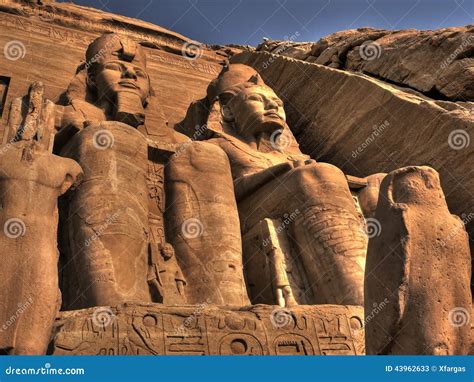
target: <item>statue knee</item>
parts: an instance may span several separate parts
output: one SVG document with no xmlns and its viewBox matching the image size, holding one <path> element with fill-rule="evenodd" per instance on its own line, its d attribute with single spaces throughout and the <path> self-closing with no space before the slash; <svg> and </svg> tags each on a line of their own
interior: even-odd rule
<svg viewBox="0 0 474 382">
<path fill-rule="evenodd" d="M 347 187 L 347 181 L 345 175 L 338 167 L 325 163 L 316 163 L 298 167 L 292 170 L 291 173 L 292 180 L 290 183 L 300 188 L 302 187 L 306 188 L 310 185 L 318 188 L 324 186 L 324 184 L 339 184 L 342 186 Z"/>
<path fill-rule="evenodd" d="M 171 157 L 166 168 L 168 179 L 181 178 L 182 174 L 191 171 L 195 176 L 197 173 L 208 174 L 217 174 L 215 173 L 225 174 L 230 177 L 231 176 L 229 160 L 225 152 L 219 147 L 213 144 L 206 142 L 193 142 L 189 141 L 181 145 Z"/>
</svg>

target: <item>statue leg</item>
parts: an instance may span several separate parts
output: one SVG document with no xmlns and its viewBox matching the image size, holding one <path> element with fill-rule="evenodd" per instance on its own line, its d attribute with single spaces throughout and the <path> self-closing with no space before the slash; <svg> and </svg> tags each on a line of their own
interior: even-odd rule
<svg viewBox="0 0 474 382">
<path fill-rule="evenodd" d="M 81 308 L 88 307 L 114 305 L 127 302 L 152 302 L 147 280 L 148 260 L 148 241 L 149 235 L 146 173 L 147 169 L 147 142 L 145 137 L 135 129 L 127 125 L 116 122 L 107 121 L 91 125 L 77 133 L 62 150 L 61 155 L 75 159 L 84 169 L 84 182 L 71 193 L 67 209 L 66 223 L 69 234 L 69 251 L 66 261 L 70 261 L 79 287 L 78 291 L 67 291 L 66 296 L 78 296 L 67 303 L 73 306 L 77 297 L 84 304 Z"/>
<path fill-rule="evenodd" d="M 184 144 L 170 160 L 165 169 L 166 208 L 165 217 L 167 238 L 175 248 L 177 258 L 187 281 L 186 293 L 188 302 L 194 304 L 206 302 L 215 304 L 243 306 L 249 303 L 243 277 L 242 250 L 239 220 L 228 159 L 225 153 L 217 146 L 204 142 Z"/>
<path fill-rule="evenodd" d="M 295 168 L 283 176 L 269 183 L 239 204 L 242 226 L 244 231 L 266 217 L 285 219 L 285 215 L 296 215 L 289 228 L 289 233 L 303 264 L 314 295 L 314 303 L 363 305 L 363 283 L 367 240 L 358 215 L 345 177 L 341 170 L 329 164 L 318 163 Z"/>
</svg>

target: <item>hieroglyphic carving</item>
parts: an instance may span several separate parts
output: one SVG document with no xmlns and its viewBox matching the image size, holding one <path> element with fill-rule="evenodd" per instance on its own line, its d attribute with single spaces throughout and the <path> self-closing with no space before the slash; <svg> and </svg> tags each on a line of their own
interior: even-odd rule
<svg viewBox="0 0 474 382">
<path fill-rule="evenodd" d="M 175 316 L 169 315 L 165 317 L 165 353 L 168 355 L 201 355 L 208 354 L 207 338 L 204 320 L 204 317 L 200 316 L 193 316 L 191 312 L 191 315 L 185 316 Z M 190 320 L 189 317 L 195 317 Z"/>
<path fill-rule="evenodd" d="M 247 309 L 225 309 L 205 304 L 194 306 L 173 307 L 156 304 L 137 305 L 129 304 L 111 308 L 100 307 L 76 311 L 64 312 L 57 323 L 57 332 L 51 345 L 52 354 L 91 354 L 114 355 L 132 354 L 171 355 L 289 355 L 364 354 L 364 330 L 358 324 L 351 327 L 350 322 L 355 319 L 360 323 L 363 315 L 362 307 L 351 306 L 296 306 L 289 311 L 285 309 L 283 314 L 289 314 L 291 318 L 283 324 L 276 316 L 281 313 L 278 307 L 267 305 L 257 305 Z M 102 320 L 97 319 L 103 313 L 107 314 L 106 319 Z"/>
<path fill-rule="evenodd" d="M 210 337 L 210 354 L 231 355 L 262 355 L 266 353 L 266 347 L 264 333 L 264 328 L 261 321 L 257 320 L 250 315 L 240 314 L 236 312 L 223 312 L 215 317 L 207 317 L 207 329 L 214 334 Z"/>
<path fill-rule="evenodd" d="M 29 20 L 24 17 L 15 15 L 0 13 L 0 25 L 4 27 L 17 29 L 26 32 L 44 36 L 51 40 L 54 40 L 57 44 L 66 45 L 74 44 L 75 46 L 86 47 L 93 41 L 96 35 L 85 31 L 97 29 L 95 28 L 87 28 L 87 21 L 81 21 L 82 30 L 77 31 L 70 28 L 35 20 Z M 162 64 L 170 65 L 174 68 L 179 67 L 185 70 L 193 70 L 212 75 L 217 75 L 221 69 L 220 65 L 197 61 L 192 61 L 172 53 L 153 51 L 149 51 L 147 57 L 152 61 Z M 139 33 L 135 32 L 126 34 L 132 37 L 139 41 L 147 41 L 153 46 L 172 46 L 180 50 L 183 43 L 178 43 L 170 38 L 153 36 L 146 33 Z M 108 26 L 104 29 L 108 32 L 121 32 L 123 28 Z M 91 23 L 91 26 L 97 26 L 97 24 Z M 77 29 L 77 23 L 73 26 Z"/>
<path fill-rule="evenodd" d="M 351 333 L 351 327 L 348 319 L 346 315 L 335 315 L 329 318 L 325 317 L 320 317 L 315 319 L 314 322 L 321 350 L 321 354 L 326 355 L 357 355 Z"/>
<path fill-rule="evenodd" d="M 30 33 L 36 33 L 47 37 L 56 41 L 60 44 L 69 45 L 72 43 L 81 46 L 87 46 L 94 38 L 94 36 L 85 32 L 77 32 L 66 28 L 37 21 L 31 21 L 24 17 L 8 14 L 0 13 L 0 26 L 15 29 Z"/>
<path fill-rule="evenodd" d="M 124 33 L 138 40 L 144 40 L 159 46 L 164 46 L 177 49 L 181 49 L 183 41 L 181 37 L 171 34 L 167 35 L 165 31 L 161 31 L 150 29 L 143 31 L 143 27 L 124 21 L 108 20 L 99 21 L 90 19 L 87 14 L 67 11 L 60 12 L 50 11 L 40 6 L 33 6 L 26 4 L 19 7 L 11 6 L 5 10 L 10 12 L 5 15 L 9 18 L 23 19 L 15 22 L 22 24 L 23 27 L 30 26 L 34 23 L 43 27 L 46 32 L 42 33 L 51 33 L 49 27 L 56 23 L 84 31 L 92 31 L 96 33 L 102 33 L 106 32 L 113 33 Z M 29 21 L 29 17 L 38 17 L 39 20 Z M 88 44 L 79 38 L 76 42 Z M 25 29 L 25 31 L 31 31 L 32 29 Z M 77 37 L 80 35 L 76 34 L 73 36 Z M 55 7 L 60 7 L 60 5 L 55 5 Z M 59 37 L 50 35 L 54 38 Z"/>
<path fill-rule="evenodd" d="M 201 62 L 191 61 L 183 57 L 175 56 L 165 52 L 161 52 L 157 51 L 149 54 L 148 57 L 153 61 L 161 63 L 172 66 L 174 70 L 178 67 L 189 70 L 196 70 L 205 73 L 213 75 L 217 75 L 221 70 L 221 66 L 214 65 L 207 63 Z"/>
<path fill-rule="evenodd" d="M 161 244 L 165 242 L 164 227 L 163 215 L 165 199 L 164 186 L 164 165 L 149 159 L 148 164 L 147 181 L 147 185 L 149 193 L 150 208 L 149 215 L 150 240 L 157 244 Z"/>
</svg>

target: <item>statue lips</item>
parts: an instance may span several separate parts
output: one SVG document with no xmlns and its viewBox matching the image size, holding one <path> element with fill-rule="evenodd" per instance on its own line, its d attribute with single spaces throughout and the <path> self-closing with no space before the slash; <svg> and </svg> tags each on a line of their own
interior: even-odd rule
<svg viewBox="0 0 474 382">
<path fill-rule="evenodd" d="M 283 119 L 279 113 L 275 111 L 269 111 L 264 113 L 264 117 L 268 117 L 273 118 Z"/>
<path fill-rule="evenodd" d="M 126 80 L 123 80 L 119 82 L 119 86 L 120 85 L 124 87 L 135 89 L 139 90 L 140 88 L 135 82 Z"/>
</svg>

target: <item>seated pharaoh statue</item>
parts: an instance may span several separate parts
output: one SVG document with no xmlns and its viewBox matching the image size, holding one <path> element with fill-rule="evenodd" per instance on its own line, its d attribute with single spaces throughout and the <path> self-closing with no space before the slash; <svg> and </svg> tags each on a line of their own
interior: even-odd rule
<svg viewBox="0 0 474 382">
<path fill-rule="evenodd" d="M 208 89 L 208 97 L 215 97 L 211 102 L 206 124 L 193 133 L 193 138 L 205 138 L 207 142 L 196 142 L 197 148 L 186 150 L 190 162 L 201 163 L 202 151 L 214 151 L 214 161 L 227 162 L 231 170 L 232 184 L 221 175 L 221 197 L 231 190 L 237 203 L 241 234 L 243 239 L 244 265 L 247 287 L 252 303 L 277 303 L 283 306 L 298 304 L 363 304 L 363 285 L 367 237 L 344 173 L 333 165 L 316 162 L 299 150 L 298 145 L 286 123 L 283 103 L 251 68 L 238 64 L 227 67 Z M 215 211 L 202 214 L 200 209 L 204 204 L 197 201 L 196 206 L 204 231 L 212 229 L 207 215 L 222 216 L 222 210 L 216 205 L 206 204 L 206 210 L 215 205 Z M 267 280 L 264 274 L 264 264 L 260 267 L 255 255 L 258 250 L 267 252 L 270 276 Z M 182 156 L 171 160 L 167 170 L 176 178 L 185 161 Z M 193 188 L 195 197 L 198 182 L 208 185 L 213 182 L 194 173 Z M 200 239 L 221 243 L 219 236 L 204 236 Z M 264 299 L 267 289 L 273 289 L 271 299 Z M 212 144 L 221 150 L 212 149 L 205 145 Z"/>
<path fill-rule="evenodd" d="M 162 214 L 156 196 L 157 165 L 150 157 L 150 137 L 168 129 L 159 128 L 157 118 L 149 120 L 146 112 L 152 103 L 153 93 L 149 76 L 146 70 L 146 54 L 140 45 L 117 34 L 104 34 L 91 43 L 86 52 L 86 62 L 81 64 L 66 93 L 67 104 L 59 108 L 55 152 L 62 156 L 74 159 L 84 168 L 84 184 L 61 199 L 60 218 L 61 240 L 60 245 L 63 260 L 62 285 L 64 296 L 63 309 L 74 309 L 94 306 L 115 305 L 127 302 L 155 302 L 175 304 L 185 303 L 185 281 L 173 249 L 164 239 L 164 234 L 156 224 Z"/>
</svg>

